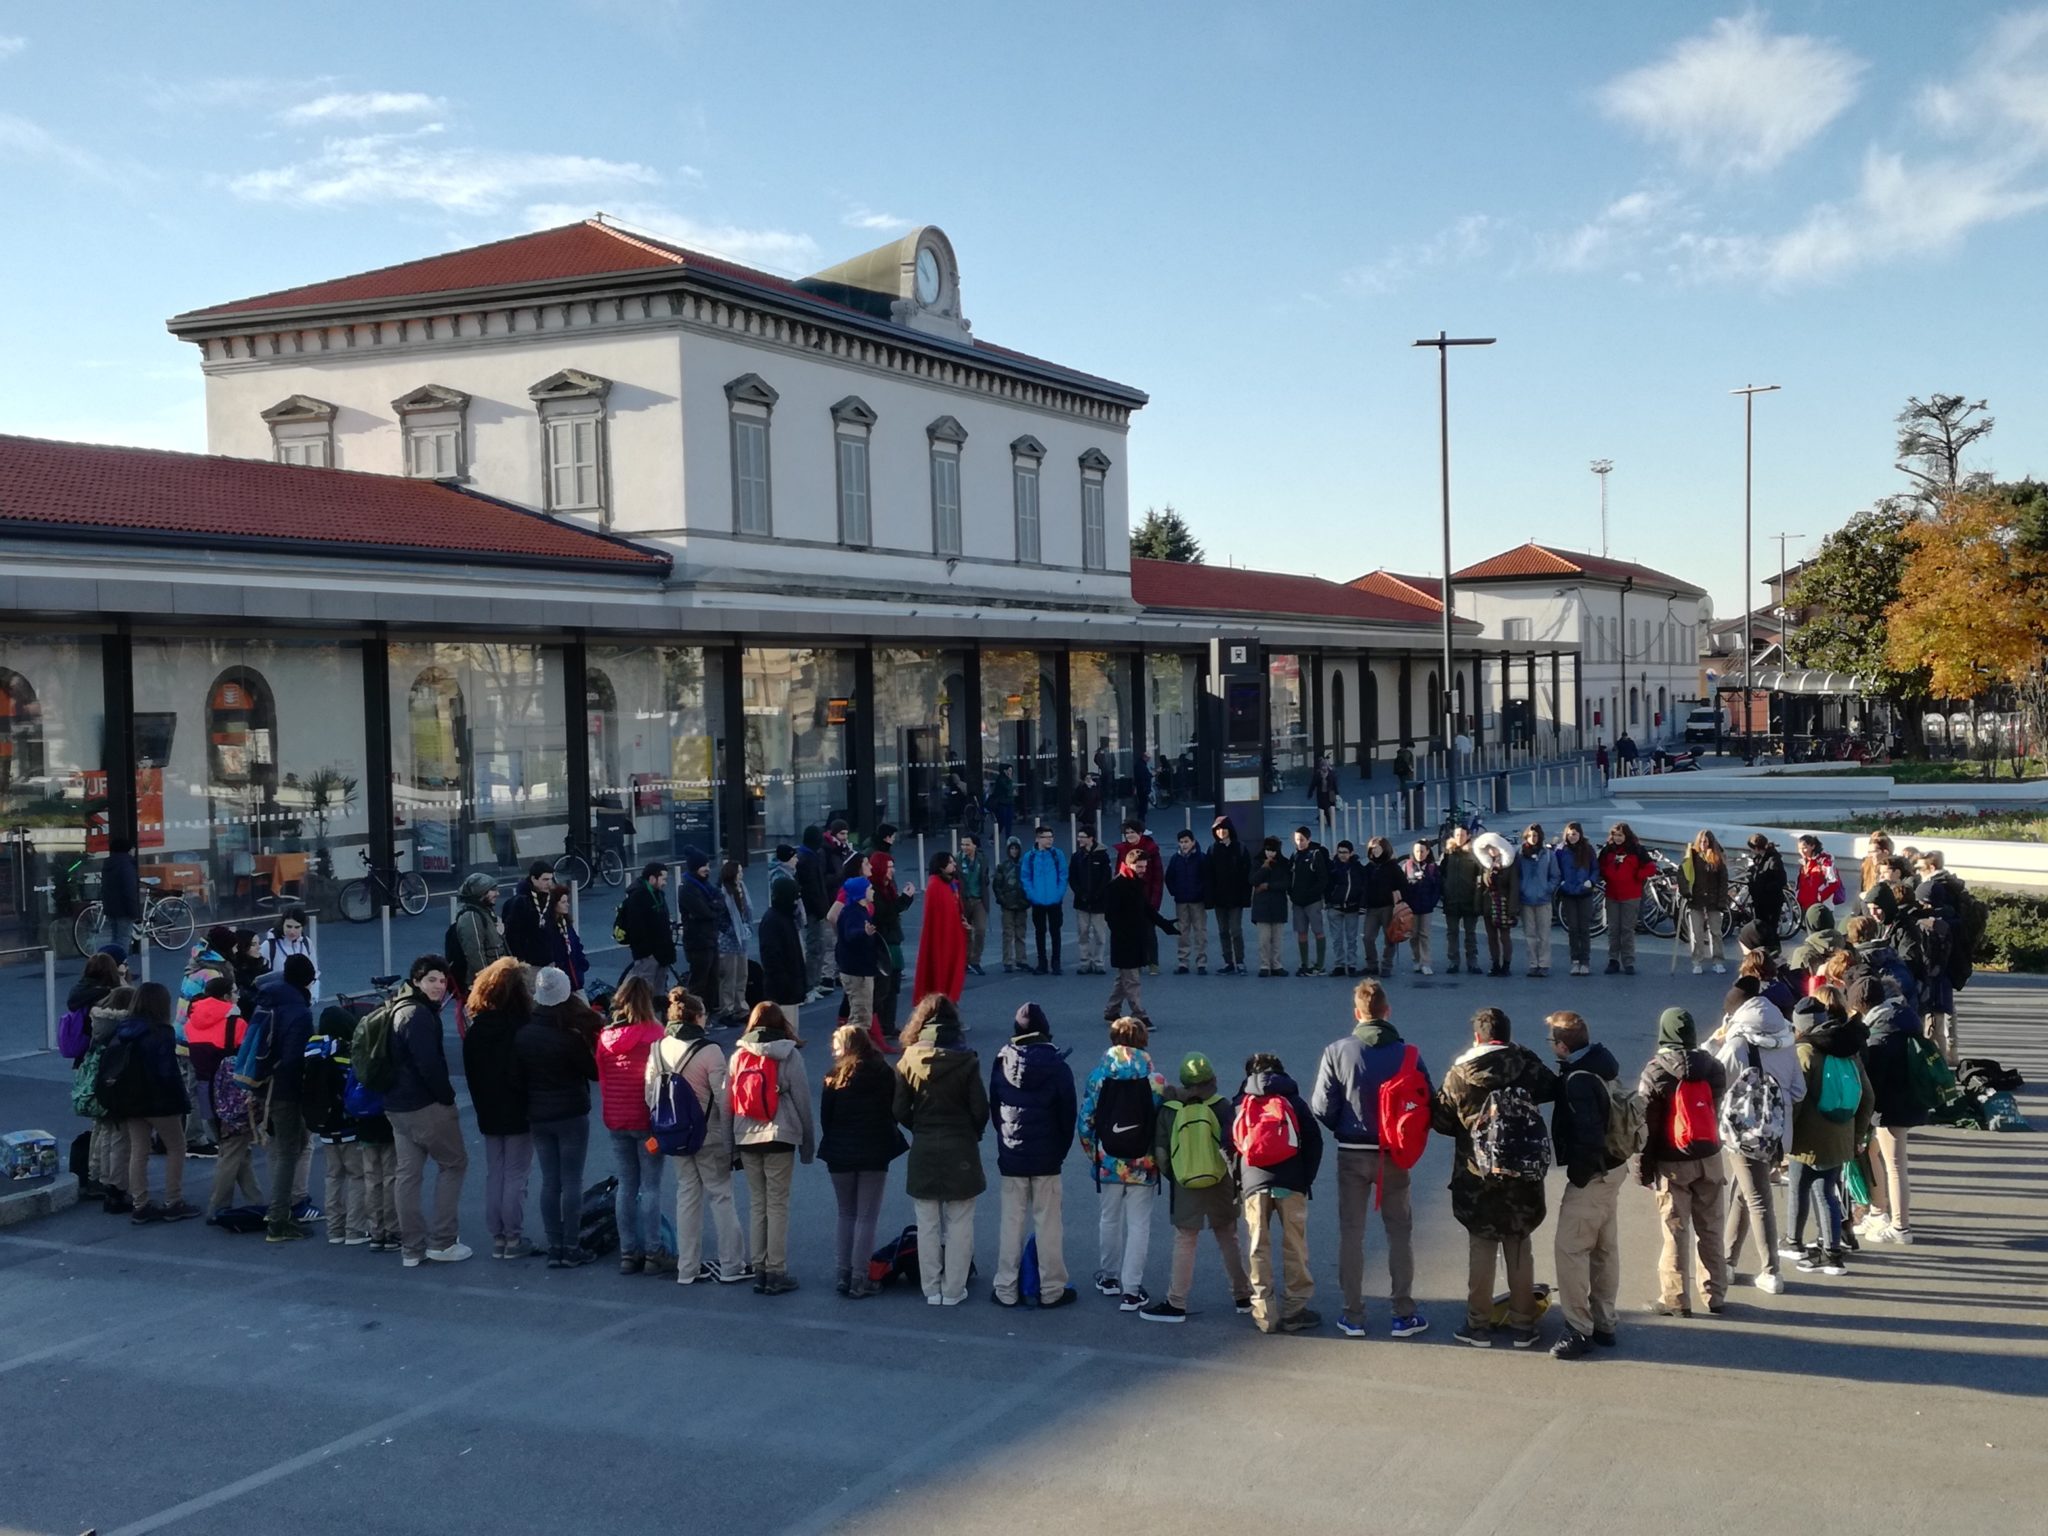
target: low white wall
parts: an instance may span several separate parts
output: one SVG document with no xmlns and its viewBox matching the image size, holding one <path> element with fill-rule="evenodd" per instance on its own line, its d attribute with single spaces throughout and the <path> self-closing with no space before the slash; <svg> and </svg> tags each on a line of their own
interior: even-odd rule
<svg viewBox="0 0 2048 1536">
<path fill-rule="evenodd" d="M 1947 867 L 1970 884 L 2034 893 L 2048 893 L 2048 844 L 1941 837 L 1907 838 L 1894 833 L 1895 845 L 1942 852 Z M 1724 824 L 1708 817 L 1705 822 L 1730 850 L 1738 850 L 1751 834 L 1760 831 L 1777 843 L 1785 857 L 1789 876 L 1796 879 L 1796 839 L 1810 830 L 1796 825 Z M 1623 812 L 1612 819 L 1626 820 L 1647 845 L 1662 848 L 1673 857 L 1702 826 L 1701 818 L 1632 817 Z M 1869 833 L 1814 831 L 1823 848 L 1835 858 L 1847 888 L 1860 882 L 1860 864 L 1869 847 Z"/>
</svg>

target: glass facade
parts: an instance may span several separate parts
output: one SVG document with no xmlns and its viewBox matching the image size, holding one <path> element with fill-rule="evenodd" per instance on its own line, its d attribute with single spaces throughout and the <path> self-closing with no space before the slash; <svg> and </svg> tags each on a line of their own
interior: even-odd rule
<svg viewBox="0 0 2048 1536">
<path fill-rule="evenodd" d="M 1056 655 L 1046 651 L 983 651 L 982 656 L 982 756 L 992 814 L 997 813 L 1003 781 L 1009 782 L 1015 815 L 1027 822 L 1039 815 L 1065 814 L 1058 804 L 1059 750 L 1054 717 Z"/>
<path fill-rule="evenodd" d="M 1192 653 L 1148 653 L 1144 659 L 1147 719 L 1147 747 L 1153 758 L 1156 802 L 1164 805 L 1187 800 L 1198 794 L 1199 733 L 1205 684 L 1206 659 Z"/>
<path fill-rule="evenodd" d="M 908 831 L 934 831 L 960 825 L 968 796 L 964 651 L 879 647 L 874 652 L 875 696 L 873 739 L 878 817 Z"/>
<path fill-rule="evenodd" d="M 855 656 L 850 650 L 770 647 L 744 649 L 741 659 L 742 706 L 745 719 L 745 762 L 747 797 L 746 850 L 751 853 L 784 842 L 796 844 L 804 826 L 842 816 L 861 827 L 873 826 L 873 817 L 857 815 L 851 803 L 854 786 Z"/>
<path fill-rule="evenodd" d="M 392 772 L 397 868 L 423 873 L 436 893 L 453 888 L 472 869 L 506 874 L 536 858 L 559 858 L 569 837 L 567 722 L 562 650 L 559 646 L 485 641 L 392 642 L 389 648 Z"/>
<path fill-rule="evenodd" d="M 1134 763 L 1133 682 L 1136 658 L 1133 654 L 1075 650 L 1069 657 L 1073 755 L 1076 775 L 1091 771 L 1099 775 L 1104 804 L 1114 806 L 1131 799 Z"/>
<path fill-rule="evenodd" d="M 592 807 L 592 849 L 615 848 L 629 873 L 651 858 L 674 858 L 685 845 L 714 850 L 727 846 L 722 820 L 725 751 L 721 653 L 694 646 L 592 644 L 586 654 L 586 720 Z"/>
<path fill-rule="evenodd" d="M 368 838 L 361 646 L 354 641 L 229 639 L 136 636 L 133 646 L 139 868 L 142 875 L 181 891 L 208 922 L 255 915 L 296 904 L 320 905 L 334 878 L 353 878 Z"/>
<path fill-rule="evenodd" d="M 96 867 L 106 850 L 106 782 L 103 766 L 106 721 L 99 637 L 46 638 L 0 633 L 0 951 L 34 948 L 48 942 L 51 931 L 65 932 L 78 906 L 93 898 Z"/>
<path fill-rule="evenodd" d="M 1268 696 L 1272 764 L 1285 785 L 1306 785 L 1309 766 L 1309 739 L 1307 717 L 1307 691 L 1299 653 L 1271 653 L 1268 658 L 1269 687 Z"/>
</svg>

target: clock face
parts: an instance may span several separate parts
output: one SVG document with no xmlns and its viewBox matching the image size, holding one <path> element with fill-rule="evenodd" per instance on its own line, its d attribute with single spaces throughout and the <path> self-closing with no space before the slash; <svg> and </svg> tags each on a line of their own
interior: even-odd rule
<svg viewBox="0 0 2048 1536">
<path fill-rule="evenodd" d="M 921 304 L 932 305 L 938 301 L 941 286 L 939 262 L 935 252 L 927 246 L 918 253 L 916 264 L 916 297 Z"/>
</svg>

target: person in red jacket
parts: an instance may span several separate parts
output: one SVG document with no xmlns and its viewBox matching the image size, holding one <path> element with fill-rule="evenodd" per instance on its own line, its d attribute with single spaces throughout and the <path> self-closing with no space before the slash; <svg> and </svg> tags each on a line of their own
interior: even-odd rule
<svg viewBox="0 0 2048 1536">
<path fill-rule="evenodd" d="M 1150 908 L 1156 915 L 1161 905 L 1164 893 L 1165 863 L 1158 845 L 1138 820 L 1126 820 L 1122 827 L 1123 846 L 1142 848 L 1146 860 L 1143 881 Z M 1158 935 L 1156 930 L 1148 929 L 1146 935 L 1146 956 L 1149 975 L 1160 975 L 1158 960 Z M 1117 858 L 1124 857 L 1120 849 Z"/>
<path fill-rule="evenodd" d="M 665 1036 L 653 992 L 642 977 L 629 976 L 616 993 L 608 1026 L 599 1032 L 596 1053 L 603 1117 L 612 1142 L 617 1170 L 616 1217 L 619 1232 L 621 1274 L 675 1272 L 675 1258 L 659 1247 L 659 1216 L 664 1157 L 647 1147 L 650 1120 L 645 1088 L 646 1067 L 651 1048 Z M 537 1002 L 559 1004 L 567 999 L 566 976 L 552 967 L 540 973 L 535 992 Z"/>
<path fill-rule="evenodd" d="M 1599 856 L 1600 875 L 1605 888 L 1608 956 L 1605 973 L 1634 975 L 1636 926 L 1643 889 L 1657 868 L 1628 823 L 1616 822 L 1609 830 L 1606 843 Z"/>
<path fill-rule="evenodd" d="M 941 994 L 958 1004 L 964 985 L 967 954 L 967 929 L 958 892 L 958 864 L 952 852 L 941 850 L 932 856 L 913 981 L 913 997 L 917 1002 L 932 994 Z"/>
<path fill-rule="evenodd" d="M 1799 910 L 1803 913 L 1816 904 L 1828 907 L 1841 905 L 1845 898 L 1844 890 L 1833 860 L 1823 849 L 1817 838 L 1808 833 L 1797 840 L 1800 864 L 1796 887 Z"/>
</svg>

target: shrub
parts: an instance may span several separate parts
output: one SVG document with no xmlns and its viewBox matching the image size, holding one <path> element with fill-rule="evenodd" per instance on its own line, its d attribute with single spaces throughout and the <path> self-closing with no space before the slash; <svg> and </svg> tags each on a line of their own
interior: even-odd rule
<svg viewBox="0 0 2048 1536">
<path fill-rule="evenodd" d="M 1987 913 L 1984 937 L 1979 950 L 1978 963 L 1989 968 L 2028 973 L 2048 972 L 2048 899 L 2003 892 L 1983 892 Z"/>
</svg>

